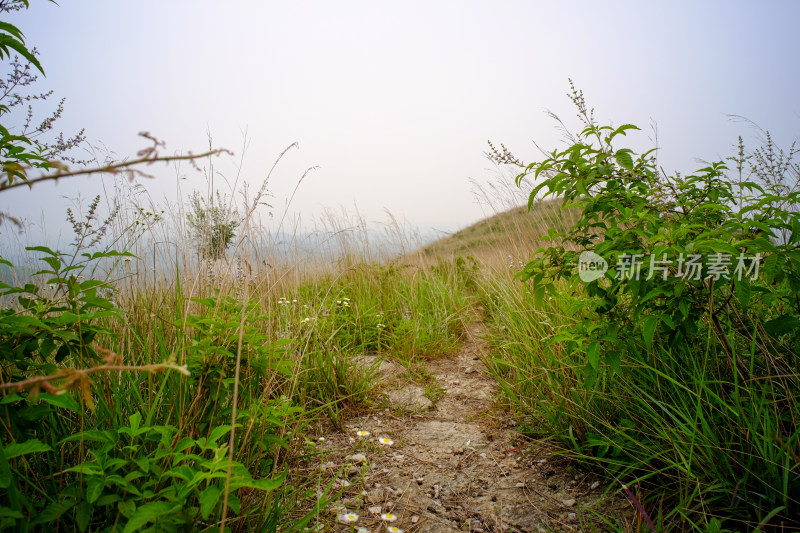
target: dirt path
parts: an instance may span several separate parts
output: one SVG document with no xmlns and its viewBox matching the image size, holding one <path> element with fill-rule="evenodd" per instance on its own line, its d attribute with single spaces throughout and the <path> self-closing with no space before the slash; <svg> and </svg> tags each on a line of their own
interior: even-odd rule
<svg viewBox="0 0 800 533">
<path fill-rule="evenodd" d="M 487 351 L 480 324 L 472 324 L 458 356 L 427 361 L 427 370 L 435 379 L 435 384 L 428 383 L 428 397 L 441 396 L 434 405 L 424 396 L 424 387 L 401 378 L 403 368 L 386 362 L 381 367 L 389 404 L 383 409 L 345 422 L 346 431 L 331 435 L 322 445 L 332 451 L 322 466 L 339 477 L 338 485 L 346 488 L 338 512 L 353 511 L 360 516 L 356 524 L 371 531 L 387 531 L 380 515 L 389 511 L 398 517 L 392 524 L 410 533 L 487 532 L 515 531 L 524 532 L 582 530 L 591 515 L 586 509 L 603 509 L 604 515 L 612 505 L 620 513 L 630 515 L 627 502 L 603 496 L 603 489 L 597 480 L 563 459 L 552 456 L 550 447 L 522 439 L 515 431 L 510 420 L 500 419 L 492 405 L 496 382 L 485 373 L 481 358 Z M 395 442 L 389 447 L 379 444 L 379 437 L 388 437 Z M 360 438 L 355 435 L 358 430 L 370 431 L 370 437 Z"/>
</svg>

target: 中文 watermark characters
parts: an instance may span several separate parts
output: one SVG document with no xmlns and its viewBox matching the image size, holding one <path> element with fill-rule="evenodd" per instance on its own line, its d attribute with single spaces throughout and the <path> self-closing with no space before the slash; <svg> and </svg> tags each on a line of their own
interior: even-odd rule
<svg viewBox="0 0 800 533">
<path fill-rule="evenodd" d="M 710 279 L 714 281 L 733 278 L 739 281 L 743 279 L 755 280 L 758 276 L 761 257 L 758 253 L 752 256 L 743 254 L 736 255 L 724 253 L 704 254 L 681 254 L 676 257 L 669 257 L 666 253 L 660 256 L 641 254 L 620 254 L 614 269 L 617 279 L 634 280 L 659 278 L 665 280 L 670 276 L 696 281 Z M 602 278 L 609 269 L 608 261 L 594 252 L 584 250 L 579 257 L 578 274 L 581 280 L 587 283 Z"/>
</svg>

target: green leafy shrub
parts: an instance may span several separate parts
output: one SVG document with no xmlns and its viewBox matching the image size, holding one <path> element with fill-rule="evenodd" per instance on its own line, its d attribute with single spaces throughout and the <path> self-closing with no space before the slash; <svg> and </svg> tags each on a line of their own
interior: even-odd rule
<svg viewBox="0 0 800 533">
<path fill-rule="evenodd" d="M 207 259 L 218 259 L 223 257 L 235 238 L 236 230 L 239 225 L 237 211 L 226 196 L 221 195 L 218 191 L 207 200 L 201 196 L 196 190 L 190 197 L 189 202 L 190 211 L 187 215 L 187 220 L 191 234 L 200 256 Z"/>
<path fill-rule="evenodd" d="M 562 303 L 562 316 L 549 338 L 559 357 L 533 350 L 529 365 L 519 364 L 519 355 L 495 369 L 513 395 L 520 397 L 513 379 L 526 380 L 534 367 L 553 388 L 548 399 L 526 408 L 584 459 L 603 466 L 624 484 L 644 483 L 648 491 L 647 503 L 664 528 L 681 521 L 710 523 L 711 516 L 723 517 L 723 526 L 790 524 L 800 512 L 799 454 L 798 349 L 800 317 L 796 296 L 800 288 L 800 193 L 785 184 L 793 178 L 790 151 L 785 176 L 767 176 L 754 165 L 750 176 L 745 176 L 748 158 L 742 147 L 734 161 L 739 176 L 731 176 L 725 162 L 716 162 L 688 176 L 666 175 L 657 165 L 652 151 L 640 154 L 616 144 L 636 126 L 599 126 L 585 104 L 582 93 L 573 89 L 571 97 L 585 126 L 573 144 L 525 167 L 517 180 L 531 176 L 538 180 L 529 197 L 532 205 L 542 194 L 561 198 L 567 207 L 577 207 L 582 214 L 568 233 L 550 235 L 562 242 L 540 250 L 519 276 L 530 281 L 534 303 L 543 309 L 546 296 Z M 499 161 L 517 163 L 509 153 L 494 153 Z M 511 369 L 512 380 L 501 375 Z"/>
</svg>

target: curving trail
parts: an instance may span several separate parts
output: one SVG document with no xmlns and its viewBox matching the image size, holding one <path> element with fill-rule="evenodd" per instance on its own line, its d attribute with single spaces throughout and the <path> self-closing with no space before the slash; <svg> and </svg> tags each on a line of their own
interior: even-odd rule
<svg viewBox="0 0 800 533">
<path fill-rule="evenodd" d="M 597 480 L 566 460 L 552 456 L 550 446 L 521 438 L 494 405 L 495 381 L 485 373 L 481 359 L 488 351 L 482 337 L 482 324 L 472 323 L 461 350 L 456 356 L 427 361 L 427 368 L 445 394 L 433 405 L 425 396 L 423 386 L 399 378 L 403 368 L 387 362 L 380 364 L 388 403 L 385 409 L 347 420 L 344 425 L 347 431 L 331 435 L 324 444 L 331 451 L 323 465 L 331 475 L 339 475 L 338 487 L 346 487 L 340 505 L 359 514 L 358 525 L 373 531 L 387 531 L 379 515 L 389 511 L 398 517 L 392 524 L 410 533 L 497 532 L 581 531 L 592 523 L 595 531 L 603 529 L 588 509 L 596 509 L 604 515 L 631 516 L 631 506 L 627 501 L 605 495 Z M 376 437 L 389 436 L 395 443 L 388 447 L 379 445 Z M 370 439 L 358 439 L 355 435 L 360 428 L 371 432 Z M 340 530 L 349 530 L 349 526 L 339 525 Z"/>
</svg>

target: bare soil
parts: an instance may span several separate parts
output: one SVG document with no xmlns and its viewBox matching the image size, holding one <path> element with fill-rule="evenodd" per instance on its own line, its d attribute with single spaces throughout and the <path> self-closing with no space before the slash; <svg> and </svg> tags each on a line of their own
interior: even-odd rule
<svg viewBox="0 0 800 533">
<path fill-rule="evenodd" d="M 495 403 L 496 382 L 486 374 L 481 359 L 488 354 L 480 324 L 471 324 L 462 348 L 456 356 L 428 361 L 427 390 L 420 383 L 403 379 L 404 368 L 391 362 L 381 363 L 384 407 L 345 421 L 342 432 L 326 431 L 325 441 L 317 445 L 322 476 L 318 493 L 324 488 L 322 480 L 329 479 L 342 495 L 335 506 L 320 522 L 346 532 L 356 525 L 372 531 L 387 531 L 380 514 L 390 512 L 398 518 L 390 524 L 411 533 L 580 531 L 605 529 L 592 511 L 626 522 L 635 514 L 630 503 L 607 490 L 600 480 L 568 460 L 555 454 L 551 445 L 526 439 L 516 432 L 511 418 Z M 354 525 L 341 524 L 337 517 L 346 510 L 356 512 L 360 517 Z M 359 430 L 370 431 L 370 437 L 360 438 L 355 434 Z M 380 437 L 391 438 L 393 445 L 380 445 Z"/>
</svg>

